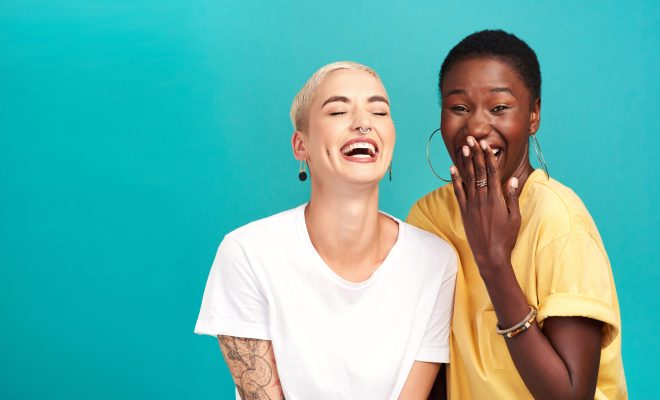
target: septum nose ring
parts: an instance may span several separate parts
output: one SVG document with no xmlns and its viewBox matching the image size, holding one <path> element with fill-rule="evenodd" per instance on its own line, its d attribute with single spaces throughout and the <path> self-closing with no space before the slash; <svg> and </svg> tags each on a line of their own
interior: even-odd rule
<svg viewBox="0 0 660 400">
<path fill-rule="evenodd" d="M 358 128 L 361 134 L 365 135 L 372 129 L 370 128 L 366 128 L 360 127 Z"/>
</svg>

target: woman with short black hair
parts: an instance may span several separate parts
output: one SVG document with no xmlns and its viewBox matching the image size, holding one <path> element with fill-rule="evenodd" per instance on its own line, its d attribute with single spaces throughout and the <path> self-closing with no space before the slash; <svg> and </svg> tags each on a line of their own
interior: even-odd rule
<svg viewBox="0 0 660 400">
<path fill-rule="evenodd" d="M 541 74 L 536 54 L 528 45 L 515 36 L 499 30 L 486 30 L 469 35 L 451 50 L 442 64 L 439 80 L 441 100 L 441 134 L 454 166 L 450 168 L 452 182 L 426 195 L 412 207 L 408 222 L 444 238 L 454 246 L 459 258 L 451 343 L 451 363 L 446 367 L 449 399 L 626 399 L 627 392 L 621 356 L 620 314 L 610 263 L 595 224 L 579 198 L 568 188 L 550 177 L 536 137 L 541 117 Z M 534 146 L 542 169 L 534 170 L 529 159 L 530 142 Z"/>
</svg>

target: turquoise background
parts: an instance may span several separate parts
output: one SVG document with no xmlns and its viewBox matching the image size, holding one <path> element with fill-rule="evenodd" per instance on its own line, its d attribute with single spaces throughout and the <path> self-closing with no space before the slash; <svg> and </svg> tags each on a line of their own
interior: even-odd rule
<svg viewBox="0 0 660 400">
<path fill-rule="evenodd" d="M 336 60 L 352 59 L 376 68 L 388 88 L 398 135 L 392 182 L 382 182 L 381 209 L 403 218 L 414 201 L 440 184 L 429 172 L 424 156 L 426 136 L 438 126 L 437 71 L 446 52 L 465 35 L 484 28 L 502 28 L 518 34 L 538 52 L 544 79 L 540 141 L 553 176 L 573 188 L 586 203 L 599 227 L 613 265 L 623 316 L 623 352 L 630 394 L 632 399 L 651 399 L 656 393 L 658 248 L 659 156 L 658 79 L 660 2 L 498 2 L 381 2 L 209 1 L 51 1 L 3 0 L 0 4 L 0 386 L 2 399 L 231 399 L 234 391 L 215 339 L 192 335 L 207 274 L 218 243 L 225 233 L 248 222 L 300 204 L 308 197 L 308 183 L 297 182 L 297 163 L 291 154 L 288 112 L 294 94 L 318 67 Z M 437 141 L 434 161 L 443 172 L 450 162 Z"/>
</svg>

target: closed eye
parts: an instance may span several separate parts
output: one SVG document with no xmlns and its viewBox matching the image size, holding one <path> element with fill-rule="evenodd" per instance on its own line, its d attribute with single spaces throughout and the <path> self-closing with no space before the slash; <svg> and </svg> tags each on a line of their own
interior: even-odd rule
<svg viewBox="0 0 660 400">
<path fill-rule="evenodd" d="M 375 112 L 372 114 L 379 116 L 386 116 L 389 114 L 386 112 Z"/>
<path fill-rule="evenodd" d="M 340 116 L 346 114 L 346 112 L 331 112 L 330 115 L 333 116 Z"/>
</svg>

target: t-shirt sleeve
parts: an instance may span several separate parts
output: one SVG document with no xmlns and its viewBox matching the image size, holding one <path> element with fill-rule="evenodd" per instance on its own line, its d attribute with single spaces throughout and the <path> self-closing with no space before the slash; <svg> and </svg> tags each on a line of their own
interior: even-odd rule
<svg viewBox="0 0 660 400">
<path fill-rule="evenodd" d="M 270 340 L 268 329 L 268 304 L 253 269 L 243 248 L 237 241 L 226 236 L 220 245 L 210 271 L 203 297 L 200 311 L 195 328 L 195 333 L 215 336 L 222 335 Z"/>
<path fill-rule="evenodd" d="M 457 267 L 457 259 L 454 253 L 452 252 L 445 270 L 442 283 L 435 302 L 432 313 L 430 318 L 420 347 L 415 358 L 416 361 L 421 361 L 439 363 L 449 363 L 449 337 L 454 297 L 455 286 Z"/>
<path fill-rule="evenodd" d="M 544 246 L 536 256 L 539 311 L 537 319 L 540 324 L 547 317 L 586 317 L 603 322 L 603 338 L 602 347 L 606 346 L 617 336 L 620 328 L 616 305 L 612 303 L 616 297 L 609 263 L 606 254 L 594 237 L 584 230 L 575 228 Z"/>
</svg>

